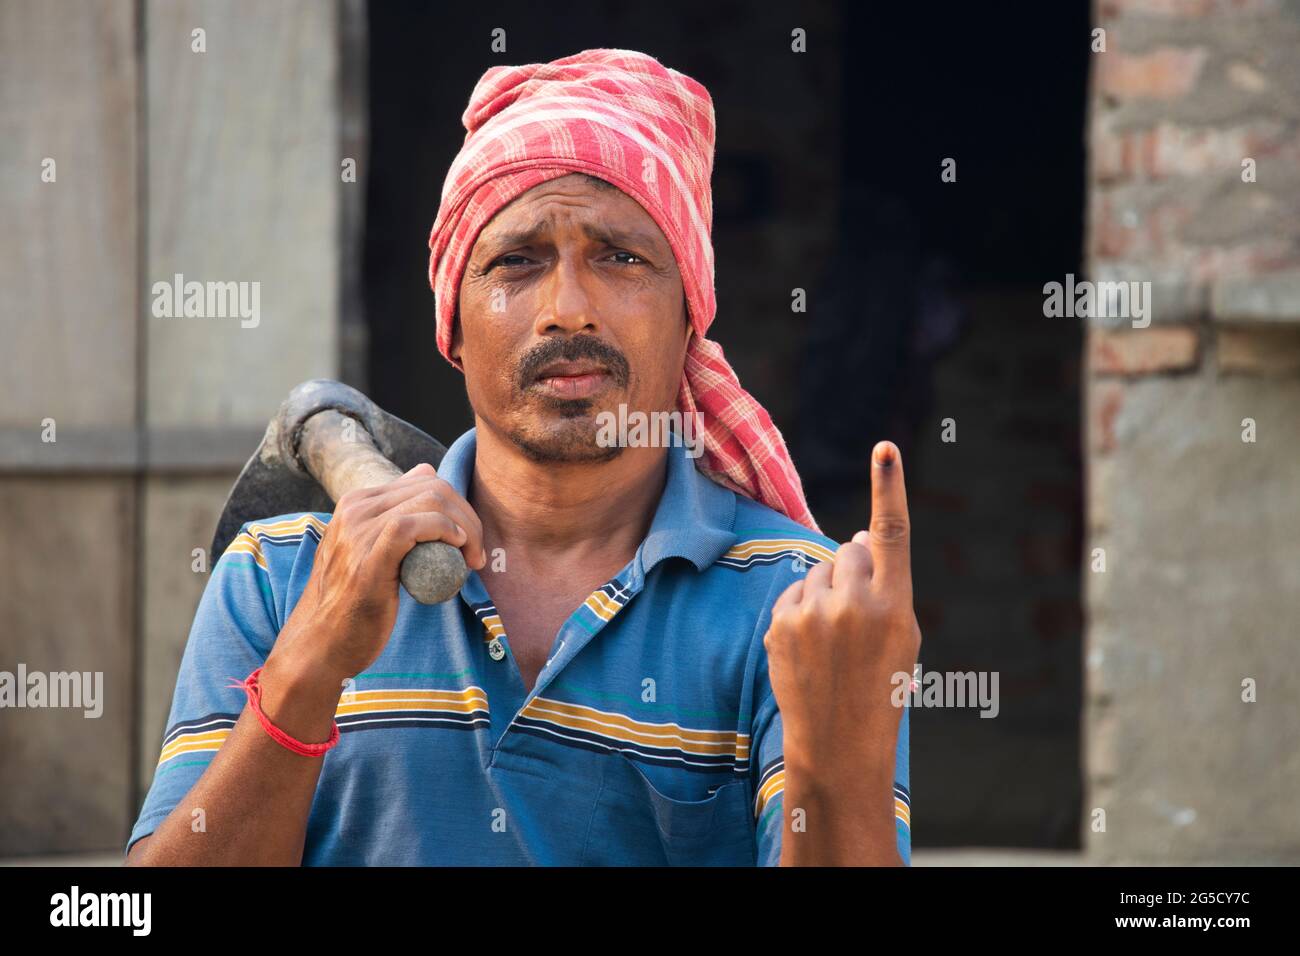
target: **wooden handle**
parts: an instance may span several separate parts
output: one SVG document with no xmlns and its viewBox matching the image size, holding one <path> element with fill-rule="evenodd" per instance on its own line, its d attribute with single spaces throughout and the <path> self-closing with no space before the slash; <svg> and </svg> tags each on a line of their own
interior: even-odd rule
<svg viewBox="0 0 1300 956">
<path fill-rule="evenodd" d="M 335 502 L 350 490 L 387 484 L 404 473 L 380 452 L 365 427 L 357 420 L 328 408 L 313 415 L 303 423 L 297 446 L 297 459 Z M 460 549 L 445 542 L 419 542 L 403 559 L 400 571 L 401 583 L 414 598 L 422 604 L 431 605 L 446 601 L 458 593 L 469 572 Z"/>
</svg>

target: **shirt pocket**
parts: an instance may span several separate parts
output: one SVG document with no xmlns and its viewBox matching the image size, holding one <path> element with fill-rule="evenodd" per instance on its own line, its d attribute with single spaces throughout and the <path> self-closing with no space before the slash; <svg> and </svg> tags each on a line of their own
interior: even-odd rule
<svg viewBox="0 0 1300 956">
<path fill-rule="evenodd" d="M 662 793 L 633 761 L 618 754 L 610 755 L 583 853 L 585 865 L 752 866 L 756 863 L 755 832 L 750 812 L 750 788 L 747 779 L 727 781 L 701 800 L 679 800 Z"/>
</svg>

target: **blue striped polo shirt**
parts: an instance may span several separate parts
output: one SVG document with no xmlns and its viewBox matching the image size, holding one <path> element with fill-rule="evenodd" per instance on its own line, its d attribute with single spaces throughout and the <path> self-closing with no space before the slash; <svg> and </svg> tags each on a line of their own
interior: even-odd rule
<svg viewBox="0 0 1300 956">
<path fill-rule="evenodd" d="M 561 628 L 534 688 L 526 690 L 490 593 L 493 564 L 470 574 L 458 598 L 433 607 L 419 604 L 402 589 L 393 635 L 373 665 L 346 685 L 335 713 L 341 740 L 325 755 L 308 822 L 303 863 L 313 865 L 773 865 L 780 860 L 784 785 L 781 718 L 771 689 L 763 640 L 774 600 L 814 563 L 832 558 L 837 543 L 703 477 L 681 446 L 668 449 L 667 480 L 649 532 L 628 564 L 577 608 Z M 308 579 L 329 514 L 302 512 L 247 524 L 213 568 L 185 648 L 154 778 L 126 847 L 152 832 L 181 801 L 229 734 L 246 700 L 242 689 L 225 686 L 263 664 Z M 909 865 L 908 714 L 904 710 L 897 744 L 894 783 L 898 851 Z M 473 428 L 450 447 L 438 472 L 464 496 L 476 458 Z"/>
</svg>

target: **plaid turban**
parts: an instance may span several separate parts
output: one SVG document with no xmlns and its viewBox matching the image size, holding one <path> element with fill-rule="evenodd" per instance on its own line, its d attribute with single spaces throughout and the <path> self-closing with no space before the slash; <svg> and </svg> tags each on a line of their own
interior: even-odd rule
<svg viewBox="0 0 1300 956">
<path fill-rule="evenodd" d="M 460 281 L 478 235 L 497 212 L 526 191 L 548 180 L 579 171 L 603 179 L 638 201 L 667 237 L 682 277 L 692 329 L 677 406 L 684 414 L 702 413 L 704 448 L 696 466 L 711 479 L 817 530 L 784 440 L 765 409 L 741 387 L 720 346 L 704 337 L 715 315 L 711 179 L 715 132 L 712 98 L 701 84 L 640 52 L 596 49 L 544 64 L 490 68 L 478 82 L 462 119 L 468 135 L 444 182 L 439 211 L 430 236 L 430 282 L 436 295 L 438 348 L 449 361 Z"/>
</svg>

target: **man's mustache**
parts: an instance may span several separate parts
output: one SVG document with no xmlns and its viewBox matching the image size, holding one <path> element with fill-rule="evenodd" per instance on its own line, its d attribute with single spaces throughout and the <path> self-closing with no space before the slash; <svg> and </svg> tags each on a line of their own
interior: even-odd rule
<svg viewBox="0 0 1300 956">
<path fill-rule="evenodd" d="M 630 366 L 624 355 L 615 347 L 592 335 L 580 335 L 562 339 L 558 338 L 548 339 L 527 352 L 519 361 L 516 378 L 518 389 L 523 390 L 533 384 L 544 367 L 556 361 L 594 360 L 604 366 L 620 387 L 626 387 L 630 377 Z"/>
</svg>

